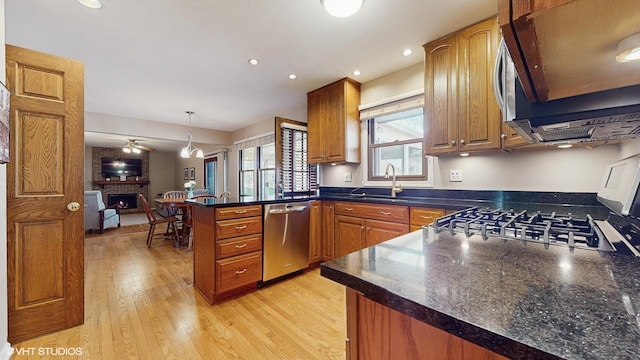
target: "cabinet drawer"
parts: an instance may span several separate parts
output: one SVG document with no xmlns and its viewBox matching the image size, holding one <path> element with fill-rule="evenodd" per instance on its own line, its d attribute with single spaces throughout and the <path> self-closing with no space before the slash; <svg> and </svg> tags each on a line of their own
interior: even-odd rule
<svg viewBox="0 0 640 360">
<path fill-rule="evenodd" d="M 216 230 L 216 239 L 220 240 L 226 238 L 262 233 L 262 217 L 252 217 L 239 219 L 217 221 L 215 226 Z"/>
<path fill-rule="evenodd" d="M 262 250 L 262 238 L 261 234 L 260 234 L 231 238 L 224 240 L 216 241 L 216 259 L 220 259 L 238 255 L 251 252 Z"/>
<path fill-rule="evenodd" d="M 410 207 L 410 224 L 418 226 L 426 225 L 432 223 L 436 219 L 445 215 L 445 211 L 442 209 L 424 208 L 414 207 Z"/>
<path fill-rule="evenodd" d="M 249 206 L 239 206 L 233 207 L 215 208 L 215 216 L 216 220 L 232 219 L 256 216 L 262 216 L 262 205 L 251 205 Z"/>
<path fill-rule="evenodd" d="M 252 253 L 219 260 L 216 261 L 216 293 L 221 293 L 262 280 L 262 252 L 258 251 Z"/>
<path fill-rule="evenodd" d="M 409 210 L 408 206 L 390 205 L 368 204 L 348 202 L 335 202 L 335 213 L 339 215 L 343 215 L 359 217 L 369 219 L 398 222 L 399 223 L 409 223 Z"/>
</svg>

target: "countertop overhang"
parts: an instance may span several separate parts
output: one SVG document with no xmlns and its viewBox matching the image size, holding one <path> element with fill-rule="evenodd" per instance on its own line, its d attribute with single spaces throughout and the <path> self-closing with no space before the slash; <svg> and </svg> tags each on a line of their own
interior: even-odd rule
<svg viewBox="0 0 640 360">
<path fill-rule="evenodd" d="M 640 358 L 640 320 L 637 314 L 640 309 L 640 258 L 583 249 L 571 249 L 561 246 L 551 246 L 546 250 L 542 244 L 490 237 L 487 241 L 476 235 L 468 237 L 463 234 L 435 233 L 426 228 L 321 264 L 321 275 L 360 292 L 366 297 L 419 320 L 508 357 L 522 359 L 564 358 L 571 359 Z"/>
</svg>

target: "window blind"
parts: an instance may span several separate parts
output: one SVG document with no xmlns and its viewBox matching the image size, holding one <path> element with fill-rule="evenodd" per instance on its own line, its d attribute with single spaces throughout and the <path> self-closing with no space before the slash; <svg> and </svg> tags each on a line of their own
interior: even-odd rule
<svg viewBox="0 0 640 360">
<path fill-rule="evenodd" d="M 383 115 L 391 114 L 424 106 L 424 94 L 411 96 L 400 100 L 390 102 L 364 109 L 360 110 L 360 120 L 365 120 Z"/>
<path fill-rule="evenodd" d="M 281 123 L 281 167 L 279 183 L 280 187 L 280 192 L 283 196 L 315 192 L 318 186 L 317 169 L 317 165 L 309 165 L 307 152 L 308 148 L 308 141 L 306 127 L 293 124 Z"/>
</svg>

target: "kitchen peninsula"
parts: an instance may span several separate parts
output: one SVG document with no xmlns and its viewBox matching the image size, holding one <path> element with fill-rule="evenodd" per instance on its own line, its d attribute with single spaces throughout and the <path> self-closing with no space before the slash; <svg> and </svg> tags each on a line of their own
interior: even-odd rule
<svg viewBox="0 0 640 360">
<path fill-rule="evenodd" d="M 477 235 L 468 237 L 464 234 L 436 233 L 433 228 L 426 228 L 321 264 L 321 275 L 347 286 L 347 353 L 349 359 L 392 359 L 401 354 L 415 358 L 471 358 L 558 359 L 640 359 L 640 331 L 637 312 L 640 307 L 640 258 L 585 249 L 577 249 L 533 243 L 490 237 L 486 240 Z"/>
</svg>

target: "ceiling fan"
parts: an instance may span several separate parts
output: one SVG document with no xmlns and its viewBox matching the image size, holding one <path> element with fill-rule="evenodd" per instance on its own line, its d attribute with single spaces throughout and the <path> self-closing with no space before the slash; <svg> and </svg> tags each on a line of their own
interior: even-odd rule
<svg viewBox="0 0 640 360">
<path fill-rule="evenodd" d="M 150 147 L 145 146 L 138 143 L 139 139 L 127 139 L 127 140 L 126 144 L 122 147 L 123 152 L 128 153 L 133 153 L 137 154 L 141 153 L 142 150 L 151 151 L 155 151 L 155 149 Z"/>
</svg>

